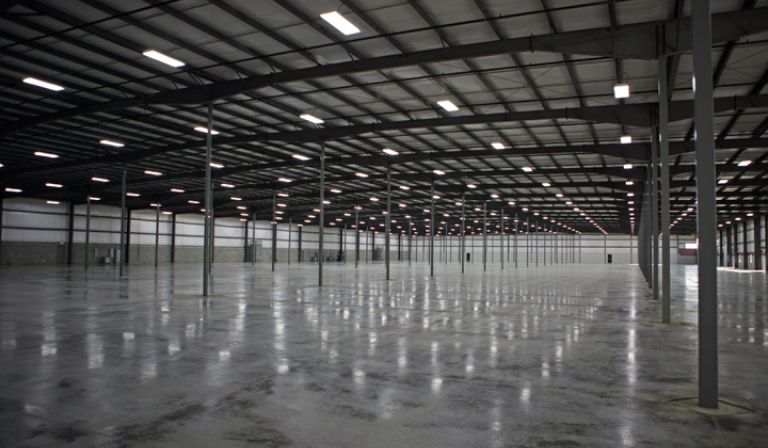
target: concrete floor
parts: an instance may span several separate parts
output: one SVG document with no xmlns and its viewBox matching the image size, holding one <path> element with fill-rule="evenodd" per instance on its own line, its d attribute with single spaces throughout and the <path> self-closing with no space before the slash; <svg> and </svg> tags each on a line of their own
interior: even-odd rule
<svg viewBox="0 0 768 448">
<path fill-rule="evenodd" d="M 0 268 L 0 446 L 242 447 L 469 447 L 766 446 L 768 427 L 765 409 L 768 398 L 768 341 L 765 274 L 721 270 L 721 380 L 723 397 L 759 409 L 734 415 L 704 416 L 672 400 L 696 395 L 696 270 L 692 267 L 674 267 L 674 326 L 658 325 L 658 305 L 650 300 L 637 266 L 569 265 L 482 273 L 480 264 L 471 265 L 462 278 L 456 266 L 438 265 L 435 280 L 429 279 L 427 265 L 393 265 L 391 284 L 386 284 L 382 265 L 326 265 L 326 287 L 316 288 L 316 266 L 280 265 L 273 277 L 268 265 L 217 264 L 214 295 L 207 301 L 200 298 L 200 267 L 129 268 L 127 280 L 116 281 L 113 269 L 23 268 Z"/>
</svg>

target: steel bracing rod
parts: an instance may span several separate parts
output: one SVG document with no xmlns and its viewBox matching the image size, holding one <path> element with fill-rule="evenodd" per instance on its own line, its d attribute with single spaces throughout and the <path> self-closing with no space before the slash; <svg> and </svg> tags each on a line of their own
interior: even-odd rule
<svg viewBox="0 0 768 448">
<path fill-rule="evenodd" d="M 659 103 L 657 136 L 659 148 L 659 160 L 661 172 L 661 216 L 660 225 L 662 232 L 662 252 L 661 256 L 662 272 L 661 298 L 662 302 L 662 323 L 671 323 L 671 295 L 670 214 L 670 169 L 668 115 L 668 101 L 669 101 L 667 72 L 668 56 L 661 56 L 658 61 L 658 91 Z"/>
<path fill-rule="evenodd" d="M 127 239 L 126 232 L 126 222 L 127 218 L 126 203 L 127 190 L 126 192 L 127 170 L 123 166 L 121 180 L 121 212 L 120 235 L 119 264 L 119 275 L 121 278 L 124 274 L 124 268 L 126 257 L 126 243 Z"/>
<path fill-rule="evenodd" d="M 211 251 L 212 230 L 213 203 L 212 180 L 211 172 L 213 128 L 213 104 L 209 101 L 207 107 L 207 128 L 206 141 L 205 164 L 204 228 L 203 281 L 203 296 L 209 295 L 211 275 Z"/>
<path fill-rule="evenodd" d="M 659 55 L 659 47 L 667 54 L 684 52 L 692 49 L 692 39 L 688 32 L 691 22 L 689 18 L 667 20 L 581 30 L 543 35 L 505 39 L 424 50 L 315 66 L 211 83 L 200 86 L 190 87 L 98 103 L 91 103 L 43 115 L 15 121 L 0 127 L 0 135 L 10 133 L 35 124 L 87 114 L 160 104 L 189 104 L 207 102 L 262 88 L 273 87 L 282 84 L 343 75 L 461 59 L 482 57 L 524 51 L 545 51 L 559 53 L 622 58 L 656 59 Z M 736 11 L 717 14 L 712 19 L 715 25 L 712 37 L 714 42 L 730 41 L 768 29 L 768 8 L 758 8 L 747 11 Z M 663 36 L 663 41 L 659 43 L 659 36 Z"/>
<path fill-rule="evenodd" d="M 693 65 L 695 82 L 694 99 L 694 119 L 697 169 L 696 173 L 697 191 L 698 273 L 699 320 L 698 324 L 699 342 L 699 406 L 707 408 L 718 408 L 718 353 L 717 334 L 718 330 L 717 293 L 717 276 L 715 246 L 717 222 L 715 169 L 713 86 L 711 55 L 713 25 L 712 21 L 710 0 L 699 0 L 692 3 L 692 17 Z"/>
<path fill-rule="evenodd" d="M 320 203 L 318 239 L 319 252 L 318 259 L 318 285 L 323 287 L 323 264 L 324 256 L 323 251 L 325 216 L 325 141 L 321 141 L 320 169 L 320 185 L 319 189 Z"/>
</svg>

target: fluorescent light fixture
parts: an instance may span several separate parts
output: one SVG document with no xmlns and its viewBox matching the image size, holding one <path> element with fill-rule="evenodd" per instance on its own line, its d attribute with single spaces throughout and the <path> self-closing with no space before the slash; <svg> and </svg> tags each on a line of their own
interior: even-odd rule
<svg viewBox="0 0 768 448">
<path fill-rule="evenodd" d="M 410 190 L 410 187 L 406 185 L 399 185 L 399 187 L 401 190 L 405 190 L 406 191 Z"/>
<path fill-rule="evenodd" d="M 392 156 L 397 156 L 399 153 L 396 151 L 390 148 L 384 148 L 382 151 L 386 154 Z"/>
<path fill-rule="evenodd" d="M 355 34 L 360 33 L 361 30 L 338 12 L 336 11 L 329 12 L 320 14 L 320 17 L 339 31 L 345 35 L 351 35 Z"/>
<path fill-rule="evenodd" d="M 231 199 L 229 200 L 236 201 L 242 201 L 242 199 L 243 198 L 234 196 L 229 198 Z"/>
<path fill-rule="evenodd" d="M 373 202 L 378 202 L 379 200 L 379 198 L 375 197 L 370 197 L 370 201 Z"/>
<path fill-rule="evenodd" d="M 623 144 L 627 144 L 632 143 L 632 136 L 630 135 L 625 135 L 620 137 L 620 143 Z"/>
<path fill-rule="evenodd" d="M 53 159 L 55 159 L 59 157 L 59 155 L 51 153 L 39 151 L 37 151 L 33 153 L 35 156 Z"/>
<path fill-rule="evenodd" d="M 625 185 L 630 186 L 634 185 L 634 182 L 632 181 L 627 181 L 626 180 Z"/>
<path fill-rule="evenodd" d="M 287 204 L 283 203 L 276 203 L 276 206 L 282 208 L 286 208 L 287 206 Z"/>
<path fill-rule="evenodd" d="M 458 106 L 455 105 L 452 101 L 448 100 L 439 100 L 441 101 L 437 101 L 437 104 L 445 110 L 449 112 L 454 112 L 459 110 Z"/>
<path fill-rule="evenodd" d="M 247 207 L 245 206 L 239 205 L 235 207 L 239 210 L 247 210 Z"/>
<path fill-rule="evenodd" d="M 466 187 L 470 189 L 476 189 L 477 187 L 476 185 L 472 184 L 467 184 Z"/>
<path fill-rule="evenodd" d="M 56 84 L 45 81 L 32 77 L 23 78 L 23 82 L 27 84 L 33 85 L 39 87 L 54 91 L 60 91 L 64 90 L 64 87 Z"/>
<path fill-rule="evenodd" d="M 96 182 L 105 183 L 110 182 L 110 180 L 106 178 L 93 176 L 91 179 L 92 181 Z"/>
<path fill-rule="evenodd" d="M 100 201 L 101 199 L 100 197 L 92 196 L 88 196 L 88 198 L 86 199 L 93 201 Z"/>
<path fill-rule="evenodd" d="M 132 192 L 128 192 L 127 191 L 126 196 L 133 197 L 140 197 L 140 194 L 138 193 Z"/>
<path fill-rule="evenodd" d="M 164 215 L 171 215 L 174 213 L 170 211 L 162 211 L 161 213 Z"/>
<path fill-rule="evenodd" d="M 145 170 L 144 173 L 145 174 L 153 176 L 162 176 L 162 173 L 157 171 L 151 170 Z"/>
<path fill-rule="evenodd" d="M 342 190 L 335 188 L 330 189 L 330 192 L 333 193 L 338 194 L 342 193 Z"/>
<path fill-rule="evenodd" d="M 495 193 L 492 193 L 491 196 L 493 199 L 498 199 L 499 197 L 499 195 Z"/>
<path fill-rule="evenodd" d="M 233 184 L 225 183 L 221 183 L 220 186 L 224 188 L 235 188 L 235 185 Z"/>
<path fill-rule="evenodd" d="M 561 198 L 563 197 L 563 194 L 562 193 L 558 193 L 557 192 L 556 197 Z"/>
<path fill-rule="evenodd" d="M 177 193 L 183 193 L 186 191 L 183 189 L 176 188 L 172 188 L 171 187 L 170 192 Z"/>
<path fill-rule="evenodd" d="M 219 169 L 224 167 L 224 165 L 220 163 L 214 162 L 210 162 L 210 167 Z"/>
<path fill-rule="evenodd" d="M 432 199 L 438 200 L 442 198 L 438 195 L 434 195 L 433 194 Z"/>
<path fill-rule="evenodd" d="M 627 163 L 629 164 L 624 164 L 623 167 L 626 171 L 627 170 L 632 169 L 633 168 L 633 164 Z"/>
<path fill-rule="evenodd" d="M 718 184 L 726 184 L 728 183 L 728 179 L 720 179 L 718 182 Z"/>
<path fill-rule="evenodd" d="M 47 200 L 46 203 L 52 205 L 59 205 L 60 203 L 59 201 L 51 200 Z"/>
<path fill-rule="evenodd" d="M 322 203 L 326 205 L 332 204 L 331 203 L 331 201 L 329 200 L 323 200 Z"/>
<path fill-rule="evenodd" d="M 285 177 L 279 177 L 277 180 L 280 182 L 286 183 L 290 183 L 294 181 L 293 180 Z"/>
<path fill-rule="evenodd" d="M 499 142 L 492 142 L 491 145 L 494 149 L 499 150 L 505 149 L 505 145 L 503 143 Z"/>
<path fill-rule="evenodd" d="M 120 148 L 124 147 L 125 145 L 124 143 L 112 140 L 106 139 L 102 139 L 99 143 L 103 145 Z"/>
<path fill-rule="evenodd" d="M 532 172 L 533 170 L 533 168 L 528 166 L 524 166 L 526 167 L 522 167 L 522 171 L 527 172 Z"/>
<path fill-rule="evenodd" d="M 179 60 L 154 50 L 148 49 L 150 50 L 145 50 L 142 54 L 145 56 L 172 67 L 177 68 L 182 67 L 186 64 Z"/>
<path fill-rule="evenodd" d="M 432 172 L 437 175 L 445 175 L 445 172 L 441 170 L 437 169 L 433 169 Z"/>
<path fill-rule="evenodd" d="M 614 85 L 613 89 L 614 91 L 614 95 L 616 99 L 624 99 L 630 97 L 630 88 L 629 84 L 622 83 L 624 84 L 618 84 Z"/>
<path fill-rule="evenodd" d="M 310 114 L 305 113 L 300 115 L 300 118 L 310 122 L 314 124 L 321 124 L 325 121 L 321 119 Z"/>
<path fill-rule="evenodd" d="M 749 166 L 752 162 L 751 160 L 743 160 L 738 163 L 737 166 L 741 167 L 745 167 Z"/>
<path fill-rule="evenodd" d="M 62 188 L 63 186 L 62 184 L 52 183 L 46 183 L 45 186 L 51 188 Z"/>
<path fill-rule="evenodd" d="M 399 203 L 398 206 L 400 208 L 406 208 L 407 206 L 407 204 L 401 203 Z"/>
<path fill-rule="evenodd" d="M 193 128 L 195 129 L 194 130 L 201 133 L 208 133 L 208 130 L 207 126 L 197 126 Z M 220 132 L 214 129 L 211 130 L 211 135 L 218 135 Z"/>
<path fill-rule="evenodd" d="M 542 186 L 545 187 L 549 187 L 552 185 L 548 182 L 542 182 Z"/>
<path fill-rule="evenodd" d="M 365 173 L 360 172 L 356 172 L 355 175 L 356 176 L 362 178 L 367 178 L 369 175 Z"/>
<path fill-rule="evenodd" d="M 508 201 L 508 205 L 513 206 L 517 204 L 513 201 Z"/>
<path fill-rule="evenodd" d="M 281 192 L 277 193 L 277 196 L 280 197 L 286 198 L 290 196 L 289 193 Z"/>
<path fill-rule="evenodd" d="M 308 161 L 310 158 L 306 156 L 299 154 L 293 154 L 292 157 L 293 158 L 300 161 Z"/>
<path fill-rule="evenodd" d="M 17 188 L 9 187 L 5 187 L 4 191 L 8 193 L 21 193 L 22 191 L 21 189 Z"/>
<path fill-rule="evenodd" d="M 187 202 L 190 204 L 195 205 L 199 205 L 200 203 L 199 201 L 195 200 L 188 200 Z"/>
</svg>

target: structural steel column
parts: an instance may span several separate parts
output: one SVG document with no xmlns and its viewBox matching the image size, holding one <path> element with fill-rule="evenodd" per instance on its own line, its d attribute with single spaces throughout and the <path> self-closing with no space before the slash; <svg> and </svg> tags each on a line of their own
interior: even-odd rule
<svg viewBox="0 0 768 448">
<path fill-rule="evenodd" d="M 526 220 L 526 267 L 529 267 L 529 261 L 530 255 L 529 257 L 530 247 L 530 217 L 527 217 Z"/>
<path fill-rule="evenodd" d="M 72 266 L 73 260 L 73 248 L 74 240 L 73 242 L 74 232 L 74 209 L 75 207 L 73 202 L 69 202 L 68 224 L 68 228 L 67 251 L 67 264 Z M 0 214 L 2 214 L 2 210 L 0 208 Z M 1 224 L 1 217 L 0 222 Z"/>
<path fill-rule="evenodd" d="M 483 217 L 482 221 L 483 231 L 482 235 L 483 239 L 482 258 L 483 256 L 483 271 L 486 272 L 487 264 L 487 225 L 486 221 L 487 215 L 487 201 L 483 201 Z"/>
<path fill-rule="evenodd" d="M 156 270 L 158 268 L 159 246 L 159 239 L 160 217 L 160 204 L 156 208 L 155 236 L 154 259 L 154 266 Z"/>
<path fill-rule="evenodd" d="M 546 266 L 547 264 L 547 246 L 548 230 L 545 224 L 543 231 L 543 239 L 542 243 L 543 247 L 543 265 Z"/>
<path fill-rule="evenodd" d="M 500 213 L 500 221 L 501 227 L 500 232 L 500 249 L 501 267 L 502 272 L 504 268 L 504 208 L 502 205 Z"/>
<path fill-rule="evenodd" d="M 431 189 L 430 225 L 429 233 L 430 237 L 430 276 L 433 277 L 434 275 L 434 243 L 435 221 L 435 209 L 434 188 L 434 184 L 433 182 Z"/>
<path fill-rule="evenodd" d="M 324 200 L 325 168 L 325 144 L 324 140 L 321 144 L 320 171 L 320 206 L 318 236 L 318 245 L 319 249 L 318 262 L 318 285 L 323 286 L 323 262 L 324 256 L 323 252 L 324 232 L 324 213 L 325 207 Z"/>
<path fill-rule="evenodd" d="M 661 211 L 662 247 L 662 286 L 661 290 L 662 308 L 662 323 L 671 323 L 671 289 L 670 224 L 670 180 L 669 157 L 668 120 L 668 105 L 669 97 L 668 93 L 667 56 L 660 56 L 658 60 L 658 100 L 659 104 L 658 123 L 659 160 L 661 172 Z"/>
<path fill-rule="evenodd" d="M 359 213 L 358 206 L 354 206 L 354 210 L 355 234 L 355 268 L 358 268 L 359 263 L 360 245 L 360 239 L 359 234 L 360 236 Z"/>
<path fill-rule="evenodd" d="M 745 270 L 750 268 L 748 256 L 749 252 L 748 241 L 748 228 L 747 221 L 746 218 L 743 222 L 743 245 L 744 261 L 743 266 Z"/>
<path fill-rule="evenodd" d="M 696 160 L 697 208 L 697 228 L 699 240 L 698 276 L 699 314 L 699 407 L 718 408 L 717 297 L 717 272 L 715 262 L 716 199 L 715 195 L 716 185 L 714 134 L 714 120 L 711 29 L 711 9 L 710 0 L 691 1 L 694 80 L 694 113 Z"/>
<path fill-rule="evenodd" d="M 738 234 L 738 221 L 733 221 L 732 236 L 732 246 L 733 252 L 732 263 L 734 268 L 739 268 L 740 264 L 739 261 Z"/>
<path fill-rule="evenodd" d="M 726 266 L 732 266 L 733 260 L 733 252 L 731 235 L 732 231 L 731 225 L 725 228 L 726 236 L 725 242 L 726 246 Z"/>
<path fill-rule="evenodd" d="M 273 191 L 272 211 L 271 228 L 272 226 L 271 243 L 271 271 L 274 273 L 277 254 L 277 230 L 276 207 L 276 192 Z"/>
<path fill-rule="evenodd" d="M 85 236 L 84 259 L 84 268 L 88 270 L 89 260 L 89 254 L 90 232 L 90 220 L 91 216 L 90 213 L 91 199 L 89 194 L 86 203 L 86 215 Z M 121 245 L 122 243 L 122 222 L 121 224 Z M 122 247 L 119 252 L 122 258 Z"/>
<path fill-rule="evenodd" d="M 412 262 L 412 245 L 413 239 L 412 226 L 412 222 L 410 219 L 408 222 L 408 265 L 411 266 Z"/>
<path fill-rule="evenodd" d="M 386 212 L 385 221 L 385 254 L 386 276 L 386 280 L 390 280 L 390 241 L 391 219 L 391 168 L 390 164 L 387 164 L 387 171 L 386 175 L 387 187 Z"/>
<path fill-rule="evenodd" d="M 513 256 L 515 268 L 518 268 L 518 237 L 519 225 L 519 221 L 517 213 L 515 213 L 514 222 L 514 247 Z"/>
<path fill-rule="evenodd" d="M 762 270 L 761 238 L 762 234 L 761 230 L 760 217 L 759 215 L 755 214 L 753 221 L 753 240 L 754 263 L 753 268 L 756 270 Z"/>
<path fill-rule="evenodd" d="M 658 177 L 659 153 L 659 147 L 658 134 L 656 130 L 657 117 L 654 115 L 652 122 L 653 122 L 651 134 L 651 197 L 652 251 L 653 263 L 652 267 L 653 271 L 653 286 L 652 295 L 654 300 L 658 300 L 660 293 L 659 258 L 659 194 L 658 189 L 659 181 Z"/>
<path fill-rule="evenodd" d="M 303 262 L 303 253 L 302 249 L 303 237 L 303 225 L 299 224 L 298 230 L 297 255 L 297 260 L 299 263 Z"/>
<path fill-rule="evenodd" d="M 211 172 L 213 128 L 213 109 L 212 102 L 209 101 L 207 107 L 207 128 L 206 143 L 205 166 L 205 183 L 204 212 L 204 227 L 203 282 L 203 296 L 209 295 L 211 275 L 211 247 L 212 225 L 211 218 L 213 214 L 212 205 L 212 177 Z"/>
<path fill-rule="evenodd" d="M 466 229 L 465 225 L 466 219 L 465 206 L 465 193 L 462 193 L 461 202 L 461 215 L 460 226 L 461 238 L 460 242 L 461 252 L 460 260 L 461 266 L 461 271 L 463 275 L 465 272 L 466 248 Z"/>
<path fill-rule="evenodd" d="M 247 219 L 244 220 L 244 245 L 243 262 L 246 263 L 248 262 L 248 244 L 249 238 L 248 240 L 249 230 L 249 224 Z"/>
<path fill-rule="evenodd" d="M 176 232 L 176 213 L 172 214 L 171 231 L 170 255 L 170 263 L 175 263 L 175 254 Z"/>
<path fill-rule="evenodd" d="M 288 239 L 287 260 L 287 264 L 289 265 L 291 264 L 291 260 L 292 238 L 292 216 L 289 216 L 288 223 Z"/>
<path fill-rule="evenodd" d="M 720 228 L 719 231 L 718 245 L 719 255 L 719 266 L 722 266 L 721 267 L 725 266 L 725 257 L 724 244 L 725 246 L 724 237 L 724 228 Z"/>
<path fill-rule="evenodd" d="M 256 213 L 255 210 L 252 214 L 253 223 L 251 231 L 251 264 L 253 265 L 255 264 L 256 254 Z"/>
<path fill-rule="evenodd" d="M 125 260 L 127 259 L 127 253 L 126 218 L 126 193 L 127 171 L 124 167 L 122 171 L 121 194 L 121 213 L 120 236 L 120 241 L 119 274 L 122 277 L 124 273 Z"/>
</svg>

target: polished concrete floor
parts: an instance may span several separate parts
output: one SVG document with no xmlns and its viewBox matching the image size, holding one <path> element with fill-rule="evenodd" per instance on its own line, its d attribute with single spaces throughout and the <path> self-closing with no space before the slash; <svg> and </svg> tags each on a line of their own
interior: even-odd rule
<svg viewBox="0 0 768 448">
<path fill-rule="evenodd" d="M 698 413 L 676 400 L 696 395 L 696 272 L 692 266 L 674 268 L 674 326 L 658 324 L 658 304 L 651 300 L 636 266 L 571 265 L 500 271 L 495 265 L 486 273 L 475 263 L 462 277 L 457 266 L 439 265 L 432 280 L 425 265 L 393 265 L 391 283 L 385 283 L 383 265 L 326 265 L 326 286 L 316 287 L 316 266 L 280 265 L 274 275 L 267 265 L 215 265 L 215 294 L 203 301 L 199 266 L 129 269 L 125 280 L 117 280 L 113 269 L 0 268 L 0 447 L 76 446 L 123 447 L 471 447 L 766 446 L 768 439 L 768 340 L 765 273 L 720 270 L 720 349 L 722 397 L 753 409 L 716 416 Z"/>
</svg>

